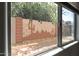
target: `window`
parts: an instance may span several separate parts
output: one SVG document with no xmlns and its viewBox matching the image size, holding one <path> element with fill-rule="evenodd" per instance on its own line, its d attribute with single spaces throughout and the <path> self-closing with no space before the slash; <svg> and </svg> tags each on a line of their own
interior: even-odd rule
<svg viewBox="0 0 79 59">
<path fill-rule="evenodd" d="M 75 22 L 76 22 L 75 18 L 76 20 L 75 15 L 76 17 L 75 13 L 63 7 L 58 4 L 50 2 L 12 2 L 11 5 L 11 55 L 14 56 L 23 56 L 27 55 L 28 56 L 33 55 L 37 55 L 41 53 L 55 48 L 56 47 L 60 47 L 65 44 L 70 43 L 70 42 L 75 40 L 75 36 L 76 36 L 74 31 L 76 30 L 75 27 L 76 29 L 75 25 L 76 27 Z"/>
<path fill-rule="evenodd" d="M 17 56 L 20 55 L 22 56 L 27 55 L 33 55 L 43 52 L 52 48 L 58 47 L 57 46 L 57 24 L 58 18 L 57 20 L 58 16 L 57 18 L 58 14 L 57 16 L 58 9 L 56 8 L 58 8 L 57 4 L 50 2 L 29 2 L 23 3 L 25 2 L 21 3 L 16 2 L 12 3 L 11 4 L 11 55 Z"/>
<path fill-rule="evenodd" d="M 74 13 L 67 9 L 63 7 L 62 8 L 62 44 L 64 44 L 74 40 Z"/>
</svg>

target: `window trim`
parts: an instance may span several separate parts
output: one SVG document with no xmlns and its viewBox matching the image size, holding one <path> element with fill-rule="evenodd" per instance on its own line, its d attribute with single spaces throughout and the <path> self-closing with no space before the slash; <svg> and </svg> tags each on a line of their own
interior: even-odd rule
<svg viewBox="0 0 79 59">
<path fill-rule="evenodd" d="M 8 10 L 7 9 L 8 13 L 8 17 L 7 15 L 8 19 L 8 47 L 9 51 L 8 49 L 8 55 L 11 56 L 11 2 L 7 2 L 8 6 L 7 4 Z"/>
<path fill-rule="evenodd" d="M 74 21 L 75 19 L 74 24 L 74 40 L 77 41 L 77 34 L 76 36 L 77 32 L 77 23 L 76 25 L 77 21 L 77 15 L 78 14 L 74 13 Z"/>
<path fill-rule="evenodd" d="M 7 20 L 8 31 L 7 29 L 8 33 L 7 36 L 8 34 L 8 52 L 7 50 L 8 54 L 7 52 L 8 56 L 11 56 L 11 2 L 6 2 L 7 4 L 7 16 L 8 22 Z"/>
</svg>

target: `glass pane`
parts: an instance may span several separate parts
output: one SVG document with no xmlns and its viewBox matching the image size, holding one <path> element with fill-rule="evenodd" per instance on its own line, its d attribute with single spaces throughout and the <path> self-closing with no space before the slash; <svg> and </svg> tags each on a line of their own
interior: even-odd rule
<svg viewBox="0 0 79 59">
<path fill-rule="evenodd" d="M 62 41 L 63 45 L 65 43 L 71 42 L 70 41 L 74 40 L 74 13 L 69 10 L 68 10 L 64 8 L 62 8 Z"/>
<path fill-rule="evenodd" d="M 51 3 L 45 2 L 29 2 L 23 3 L 25 2 L 21 3 L 16 2 L 12 3 L 11 4 L 11 55 L 17 56 L 22 55 L 20 56 L 29 55 L 33 55 L 38 54 L 42 52 L 46 51 L 52 48 L 55 48 L 57 45 L 56 41 L 57 39 L 57 19 L 58 21 L 57 16 L 58 13 L 57 8 L 57 4 L 53 3 L 49 2 Z"/>
</svg>

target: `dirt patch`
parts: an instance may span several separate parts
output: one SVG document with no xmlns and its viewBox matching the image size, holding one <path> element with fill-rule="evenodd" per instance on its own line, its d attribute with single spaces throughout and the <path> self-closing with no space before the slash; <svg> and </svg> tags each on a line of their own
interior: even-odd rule
<svg viewBox="0 0 79 59">
<path fill-rule="evenodd" d="M 11 51 L 13 56 L 17 56 L 21 55 L 22 56 L 27 55 L 31 55 L 39 53 L 45 51 L 43 50 L 48 50 L 50 48 L 56 47 L 56 39 L 54 38 L 45 38 L 43 39 L 38 39 L 32 40 L 28 40 L 18 43 L 17 44 L 12 46 L 12 50 Z"/>
</svg>

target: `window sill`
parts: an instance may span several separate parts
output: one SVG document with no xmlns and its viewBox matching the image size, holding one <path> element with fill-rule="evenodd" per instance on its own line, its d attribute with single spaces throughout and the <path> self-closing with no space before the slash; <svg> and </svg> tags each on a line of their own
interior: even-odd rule
<svg viewBox="0 0 79 59">
<path fill-rule="evenodd" d="M 64 50 L 65 49 L 66 49 L 75 44 L 79 42 L 77 41 L 75 41 L 71 43 L 62 47 L 59 47 L 50 51 L 49 52 L 37 55 L 38 56 L 52 56 Z"/>
</svg>

